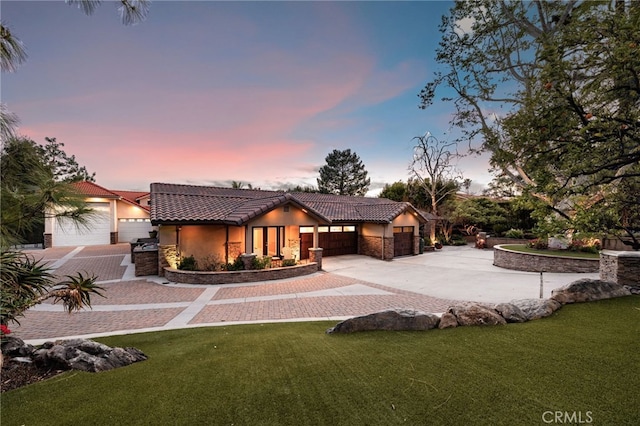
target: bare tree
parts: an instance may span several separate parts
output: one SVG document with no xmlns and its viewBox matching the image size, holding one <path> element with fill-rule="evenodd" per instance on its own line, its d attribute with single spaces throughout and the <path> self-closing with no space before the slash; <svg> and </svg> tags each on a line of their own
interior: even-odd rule
<svg viewBox="0 0 640 426">
<path fill-rule="evenodd" d="M 455 151 L 456 143 L 439 140 L 428 131 L 425 135 L 412 138 L 416 143 L 413 158 L 409 168 L 412 175 L 424 190 L 430 202 L 431 213 L 438 217 L 440 206 L 447 197 L 456 193 L 460 187 L 460 182 L 463 178 L 461 173 L 455 166 L 453 162 L 460 155 Z M 435 241 L 435 227 L 431 226 L 430 231 L 431 242 Z"/>
</svg>

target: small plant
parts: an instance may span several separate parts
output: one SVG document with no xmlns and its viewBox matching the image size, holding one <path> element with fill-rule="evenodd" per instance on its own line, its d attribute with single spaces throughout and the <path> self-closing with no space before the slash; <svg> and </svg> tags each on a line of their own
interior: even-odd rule
<svg viewBox="0 0 640 426">
<path fill-rule="evenodd" d="M 599 240 L 595 238 L 574 238 L 568 248 L 569 250 L 579 252 L 594 253 L 598 253 L 601 248 L 601 245 Z"/>
<path fill-rule="evenodd" d="M 263 256 L 265 257 L 259 258 L 257 257 L 252 259 L 251 269 L 254 269 L 259 270 L 271 267 L 271 257 L 267 256 Z"/>
<path fill-rule="evenodd" d="M 223 270 L 223 263 L 221 259 L 220 255 L 216 254 L 214 255 L 209 255 L 205 256 L 202 260 L 197 263 L 202 271 L 209 271 L 213 272 Z"/>
<path fill-rule="evenodd" d="M 514 229 L 512 228 L 505 233 L 505 237 L 508 238 L 519 239 L 523 239 L 524 237 L 524 231 L 519 229 Z"/>
<path fill-rule="evenodd" d="M 181 270 L 196 271 L 197 269 L 197 262 L 194 256 L 190 255 L 191 256 L 184 257 L 181 259 L 178 265 L 178 269 Z"/>
<path fill-rule="evenodd" d="M 227 263 L 224 267 L 223 269 L 229 271 L 235 271 L 244 270 L 244 263 L 240 257 L 239 255 L 232 263 Z"/>
<path fill-rule="evenodd" d="M 295 266 L 296 264 L 297 263 L 295 259 L 284 259 L 282 262 L 282 266 L 285 267 Z"/>
<path fill-rule="evenodd" d="M 527 246 L 527 247 L 539 250 L 544 250 L 548 249 L 548 242 L 544 239 L 537 238 L 539 239 L 537 239 L 532 240 L 528 241 Z"/>
</svg>

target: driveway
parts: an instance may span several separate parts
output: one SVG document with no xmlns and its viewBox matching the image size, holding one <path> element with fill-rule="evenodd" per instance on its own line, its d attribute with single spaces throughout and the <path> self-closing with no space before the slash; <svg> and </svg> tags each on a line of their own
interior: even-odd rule
<svg viewBox="0 0 640 426">
<path fill-rule="evenodd" d="M 446 299 L 498 303 L 521 298 L 538 298 L 540 294 L 540 273 L 515 271 L 493 266 L 493 251 L 476 249 L 472 246 L 455 246 L 417 256 L 407 256 L 384 262 L 368 257 L 352 255 L 333 257 L 323 259 L 323 269 L 330 273 L 355 278 L 393 288 Z M 551 290 L 582 278 L 598 278 L 598 274 L 554 273 L 544 273 L 542 278 L 543 286 L 543 296 L 547 299 L 551 294 Z"/>
<path fill-rule="evenodd" d="M 127 243 L 107 246 L 75 247 L 29 251 L 33 255 L 47 262 L 57 276 L 72 275 L 78 271 L 97 276 L 106 298 L 92 296 L 92 309 L 70 314 L 65 313 L 60 305 L 43 303 L 27 311 L 20 325 L 12 324 L 11 328 L 15 335 L 33 344 L 61 338 L 92 337 L 194 327 L 271 322 L 328 320 L 337 321 L 350 317 L 398 307 L 440 314 L 457 301 L 502 302 L 517 298 L 538 298 L 540 293 L 540 274 L 505 270 L 492 265 L 492 251 L 475 249 L 471 247 L 446 247 L 441 251 L 383 261 L 363 256 L 344 256 L 323 258 L 323 271 L 305 277 L 256 283 L 210 286 L 171 283 L 157 276 L 135 277 Z M 584 277 L 596 278 L 597 274 L 545 274 L 543 278 L 544 297 L 548 297 L 552 289 Z"/>
</svg>

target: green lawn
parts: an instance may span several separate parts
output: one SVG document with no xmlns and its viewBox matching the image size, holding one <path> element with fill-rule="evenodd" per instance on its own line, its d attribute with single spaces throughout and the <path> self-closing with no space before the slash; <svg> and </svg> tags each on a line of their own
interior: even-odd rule
<svg viewBox="0 0 640 426">
<path fill-rule="evenodd" d="M 541 250 L 530 248 L 525 245 L 519 244 L 511 244 L 509 245 L 502 245 L 502 247 L 509 250 L 527 253 L 546 255 L 552 256 L 569 257 L 576 258 L 599 259 L 599 253 L 578 252 L 566 250 Z"/>
<path fill-rule="evenodd" d="M 373 332 L 345 335 L 324 335 L 331 322 L 229 326 L 111 337 L 98 340 L 110 345 L 138 347 L 151 357 L 145 362 L 104 373 L 69 372 L 48 381 L 3 394 L 1 404 L 1 425 L 165 425 L 169 424 L 260 425 L 355 425 L 428 424 L 451 425 L 542 425 L 544 412 L 559 411 L 591 418 L 596 425 L 640 425 L 640 373 L 640 295 L 611 300 L 566 306 L 548 318 L 521 324 L 490 327 L 470 327 L 422 332 Z"/>
</svg>

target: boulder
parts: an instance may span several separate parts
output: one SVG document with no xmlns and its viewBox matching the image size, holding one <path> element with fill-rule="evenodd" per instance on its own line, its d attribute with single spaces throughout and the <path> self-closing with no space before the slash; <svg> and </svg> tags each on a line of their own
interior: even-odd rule
<svg viewBox="0 0 640 426">
<path fill-rule="evenodd" d="M 73 340 L 59 341 L 52 344 L 48 342 L 41 348 L 36 350 L 33 356 L 35 362 L 39 365 L 48 366 L 59 369 L 68 370 L 72 369 L 90 372 L 96 372 L 105 371 L 125 366 L 139 361 L 146 360 L 147 356 L 139 350 L 135 348 L 112 348 L 106 345 L 93 341 L 82 339 L 71 339 Z"/>
<path fill-rule="evenodd" d="M 470 303 L 463 303 L 452 306 L 446 311 L 452 314 L 456 317 L 458 325 L 462 326 L 483 325 L 497 325 L 506 324 L 506 320 L 501 316 L 490 306 L 485 304 L 469 302 Z"/>
<path fill-rule="evenodd" d="M 527 315 L 523 312 L 521 308 L 515 304 L 511 303 L 501 303 L 494 306 L 494 310 L 501 316 L 505 319 L 507 323 L 521 323 L 527 321 Z"/>
<path fill-rule="evenodd" d="M 455 315 L 449 312 L 444 312 L 440 319 L 439 326 L 438 324 L 439 329 L 452 328 L 457 327 L 458 325 L 457 319 Z"/>
<path fill-rule="evenodd" d="M 628 296 L 632 294 L 630 290 L 621 284 L 595 279 L 581 279 L 562 287 L 552 290 L 552 294 L 551 298 L 562 304 L 585 302 L 624 296 Z"/>
<path fill-rule="evenodd" d="M 1 350 L 2 354 L 12 357 L 28 357 L 33 353 L 35 349 L 32 345 L 25 343 L 22 339 L 12 336 L 6 336 L 2 338 Z"/>
<path fill-rule="evenodd" d="M 520 299 L 518 300 L 512 300 L 510 303 L 520 310 L 525 315 L 525 321 L 528 321 L 547 317 L 560 308 L 563 305 L 552 299 Z"/>
<path fill-rule="evenodd" d="M 327 334 L 340 333 L 348 333 L 362 331 L 385 330 L 389 331 L 422 330 L 428 330 L 438 327 L 439 317 L 436 315 L 413 310 L 401 309 L 393 309 L 362 316 L 356 317 L 345 320 L 339 323 L 335 326 L 327 330 Z"/>
</svg>

